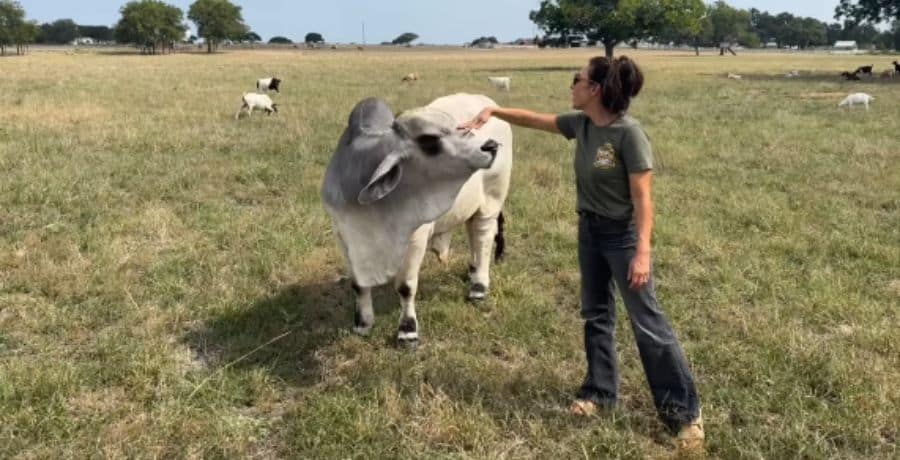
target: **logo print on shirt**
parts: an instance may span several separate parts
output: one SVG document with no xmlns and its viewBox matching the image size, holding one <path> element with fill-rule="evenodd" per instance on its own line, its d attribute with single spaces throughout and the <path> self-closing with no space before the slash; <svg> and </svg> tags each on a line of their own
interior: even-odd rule
<svg viewBox="0 0 900 460">
<path fill-rule="evenodd" d="M 602 169 L 613 169 L 617 164 L 617 156 L 614 148 L 611 143 L 604 143 L 597 151 L 593 165 L 595 168 Z"/>
</svg>

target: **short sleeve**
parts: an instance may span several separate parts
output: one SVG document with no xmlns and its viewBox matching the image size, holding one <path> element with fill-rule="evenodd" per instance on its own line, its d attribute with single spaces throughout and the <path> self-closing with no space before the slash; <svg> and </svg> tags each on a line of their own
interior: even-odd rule
<svg viewBox="0 0 900 460">
<path fill-rule="evenodd" d="M 559 130 L 566 138 L 570 140 L 576 137 L 577 130 L 584 122 L 585 115 L 581 112 L 567 112 L 569 113 L 558 114 L 556 118 L 556 124 Z"/>
<path fill-rule="evenodd" d="M 622 144 L 622 156 L 626 169 L 628 173 L 633 173 L 645 171 L 653 169 L 653 157 L 651 145 L 648 137 L 644 131 L 640 126 L 634 126 L 626 131 Z"/>
</svg>

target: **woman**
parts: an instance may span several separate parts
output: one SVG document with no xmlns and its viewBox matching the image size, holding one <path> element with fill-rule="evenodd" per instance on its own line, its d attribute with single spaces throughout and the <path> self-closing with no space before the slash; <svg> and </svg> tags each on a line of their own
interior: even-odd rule
<svg viewBox="0 0 900 460">
<path fill-rule="evenodd" d="M 702 447 L 704 435 L 699 400 L 691 371 L 671 326 L 657 303 L 651 271 L 651 235 L 654 215 L 651 196 L 652 156 L 649 140 L 637 121 L 626 114 L 630 102 L 642 89 L 643 75 L 634 62 L 623 56 L 613 60 L 595 57 L 575 76 L 571 87 L 574 112 L 558 115 L 511 108 L 487 107 L 459 129 L 478 129 L 494 116 L 516 125 L 562 134 L 568 139 L 576 139 L 575 160 L 577 207 L 579 215 L 578 252 L 581 277 L 581 299 L 585 349 L 587 358 L 587 375 L 569 411 L 578 415 L 591 415 L 616 404 L 618 383 L 614 335 L 616 315 L 613 286 L 617 285 L 629 315 L 642 362 L 659 415 L 676 437 L 676 444 L 682 448 L 692 449 Z"/>
</svg>

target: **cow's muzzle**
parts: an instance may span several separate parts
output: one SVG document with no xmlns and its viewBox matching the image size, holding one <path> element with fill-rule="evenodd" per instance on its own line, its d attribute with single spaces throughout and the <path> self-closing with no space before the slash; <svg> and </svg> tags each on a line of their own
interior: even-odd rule
<svg viewBox="0 0 900 460">
<path fill-rule="evenodd" d="M 480 150 L 485 152 L 489 152 L 493 159 L 496 155 L 500 144 L 492 139 L 488 139 L 480 148 Z"/>
</svg>

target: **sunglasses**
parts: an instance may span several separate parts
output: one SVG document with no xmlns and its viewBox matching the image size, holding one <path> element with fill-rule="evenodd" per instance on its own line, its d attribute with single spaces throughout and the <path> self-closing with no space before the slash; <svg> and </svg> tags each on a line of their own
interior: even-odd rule
<svg viewBox="0 0 900 460">
<path fill-rule="evenodd" d="M 585 80 L 589 82 L 591 84 L 597 84 L 597 82 L 595 82 L 587 78 L 581 77 L 580 73 L 576 73 L 573 78 L 572 82 L 572 86 L 573 86 L 577 85 L 580 81 Z"/>
</svg>

